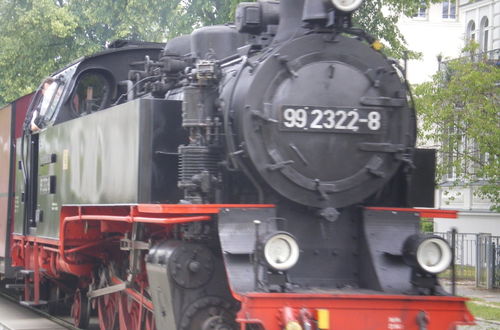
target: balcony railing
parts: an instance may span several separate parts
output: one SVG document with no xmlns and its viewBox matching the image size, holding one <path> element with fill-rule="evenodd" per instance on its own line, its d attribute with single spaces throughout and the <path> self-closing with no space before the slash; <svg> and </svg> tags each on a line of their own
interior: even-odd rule
<svg viewBox="0 0 500 330">
<path fill-rule="evenodd" d="M 484 52 L 480 52 L 468 55 L 458 58 L 459 59 L 469 59 L 474 62 L 478 62 L 483 61 L 493 65 L 500 65 L 500 49 L 495 49 L 488 51 Z M 451 61 L 456 59 L 446 61 L 442 61 L 441 65 L 442 64 L 446 67 L 447 63 Z"/>
<path fill-rule="evenodd" d="M 488 62 L 495 65 L 500 65 L 500 49 L 497 49 L 485 52 L 481 52 L 477 54 L 470 55 L 471 60 L 475 62 L 484 61 Z"/>
</svg>

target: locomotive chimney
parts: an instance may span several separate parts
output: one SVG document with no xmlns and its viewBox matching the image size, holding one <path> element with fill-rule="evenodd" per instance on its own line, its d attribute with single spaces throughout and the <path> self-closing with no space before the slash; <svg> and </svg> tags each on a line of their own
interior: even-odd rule
<svg viewBox="0 0 500 330">
<path fill-rule="evenodd" d="M 302 20 L 304 4 L 304 0 L 280 0 L 280 19 L 277 33 L 274 39 L 274 42 L 279 43 L 287 40 L 294 36 L 297 32 L 301 32 L 303 29 L 303 24 Z"/>
</svg>

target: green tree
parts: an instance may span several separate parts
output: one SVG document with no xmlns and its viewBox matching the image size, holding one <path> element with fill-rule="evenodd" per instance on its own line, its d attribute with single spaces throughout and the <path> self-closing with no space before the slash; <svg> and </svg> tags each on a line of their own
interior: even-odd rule
<svg viewBox="0 0 500 330">
<path fill-rule="evenodd" d="M 408 52 L 406 41 L 396 25 L 399 19 L 402 15 L 411 16 L 415 13 L 422 4 L 421 0 L 365 0 L 363 4 L 353 17 L 355 25 L 360 27 L 376 38 L 383 41 L 386 48 L 384 52 L 390 56 L 400 59 L 404 57 L 405 53 Z M 418 57 L 418 54 L 409 51 L 409 55 L 412 59 Z M 438 2 L 435 0 L 430 0 L 430 2 Z M 429 0 L 425 2 L 429 5 Z"/>
<path fill-rule="evenodd" d="M 13 100 L 35 89 L 43 77 L 55 71 L 78 57 L 90 54 L 103 48 L 105 44 L 116 39 L 136 39 L 152 41 L 164 41 L 177 35 L 190 33 L 194 28 L 207 25 L 220 24 L 233 21 L 235 9 L 240 0 L 106 0 L 0 0 L 0 98 L 0 104 Z M 395 25 L 401 13 L 412 14 L 420 4 L 421 0 L 367 0 L 354 18 L 356 24 L 362 27 L 377 38 L 384 40 L 389 54 L 400 58 L 405 48 L 405 41 Z"/>
<path fill-rule="evenodd" d="M 55 6 L 52 1 L 41 0 L 29 3 L 18 1 L 1 1 L 0 6 L 0 54 L 0 97 L 5 100 L 11 100 L 29 92 L 39 83 L 41 78 L 62 65 L 69 60 L 68 53 L 75 54 L 71 49 L 73 45 L 72 40 L 77 25 L 73 16 L 65 7 Z"/>
<path fill-rule="evenodd" d="M 166 31 L 168 39 L 184 34 L 188 34 L 195 28 L 212 25 L 221 24 L 234 21 L 234 15 L 237 5 L 243 0 L 176 0 L 171 2 L 173 3 L 173 12 L 172 16 L 176 19 L 168 20 L 166 26 Z"/>
<path fill-rule="evenodd" d="M 477 187 L 476 194 L 491 201 L 493 210 L 500 211 L 500 98 L 499 94 L 500 74 L 500 68 L 480 55 L 473 56 L 469 55 L 461 58 L 449 61 L 443 64 L 444 68 L 435 75 L 432 81 L 420 85 L 415 88 L 416 101 L 421 121 L 422 127 L 420 138 L 425 142 L 440 143 L 440 160 L 438 164 L 438 181 L 453 175 L 453 186 Z M 474 53 L 474 47 L 468 47 L 468 53 Z"/>
<path fill-rule="evenodd" d="M 87 55 L 102 49 L 106 43 L 118 39 L 136 39 L 152 41 L 162 41 L 165 35 L 165 27 L 175 4 L 169 1 L 157 0 L 142 1 L 138 0 L 107 0 L 93 1 L 71 0 L 26 0 L 22 1 L 0 0 L 0 76 L 0 104 L 4 101 L 10 101 L 34 90 L 42 78 L 81 56 Z"/>
</svg>

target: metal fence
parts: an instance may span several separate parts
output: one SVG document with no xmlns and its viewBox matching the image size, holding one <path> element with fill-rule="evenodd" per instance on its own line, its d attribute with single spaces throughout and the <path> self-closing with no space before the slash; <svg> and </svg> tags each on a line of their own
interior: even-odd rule
<svg viewBox="0 0 500 330">
<path fill-rule="evenodd" d="M 456 280 L 462 280 L 475 281 L 477 287 L 481 287 L 489 289 L 496 288 L 500 288 L 500 236 L 493 236 L 487 233 L 482 233 L 478 234 L 472 233 L 455 233 L 455 258 Z M 446 239 L 451 243 L 452 239 L 452 232 L 442 233 L 435 233 L 436 234 Z M 445 276 L 451 274 L 451 270 L 445 274 Z"/>
<path fill-rule="evenodd" d="M 495 259 L 495 255 L 497 250 L 498 243 L 500 242 L 500 237 L 496 236 L 492 236 L 489 234 L 478 234 L 478 259 L 476 281 L 476 285 L 480 287 L 484 287 L 489 289 L 494 287 L 496 283 L 495 278 L 497 266 Z"/>
</svg>

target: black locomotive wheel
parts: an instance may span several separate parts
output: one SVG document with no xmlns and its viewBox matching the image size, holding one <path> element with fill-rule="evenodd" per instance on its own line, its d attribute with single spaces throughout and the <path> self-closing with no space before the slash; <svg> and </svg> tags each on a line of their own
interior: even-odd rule
<svg viewBox="0 0 500 330">
<path fill-rule="evenodd" d="M 236 330 L 239 328 L 235 320 L 235 313 L 230 303 L 218 297 L 204 297 L 193 303 L 192 305 L 188 307 L 181 321 L 181 330 Z"/>
<path fill-rule="evenodd" d="M 85 290 L 77 289 L 74 295 L 73 303 L 71 309 L 71 316 L 73 320 L 75 326 L 81 329 L 84 329 L 88 328 L 90 319 L 90 303 Z"/>
</svg>

